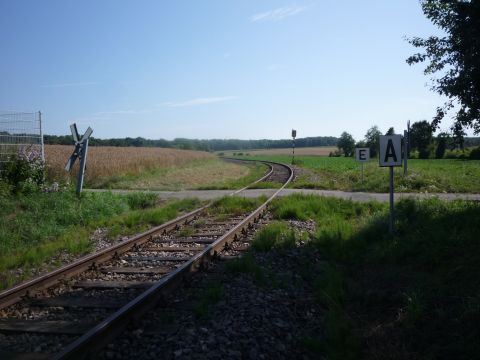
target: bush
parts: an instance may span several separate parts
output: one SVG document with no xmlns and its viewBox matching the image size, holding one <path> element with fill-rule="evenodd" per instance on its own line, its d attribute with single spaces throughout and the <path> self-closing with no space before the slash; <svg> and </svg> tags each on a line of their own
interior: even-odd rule
<svg viewBox="0 0 480 360">
<path fill-rule="evenodd" d="M 24 149 L 20 149 L 17 155 L 11 156 L 8 162 L 4 164 L 1 173 L 1 178 L 8 184 L 12 186 L 12 191 L 17 193 L 22 192 L 29 193 L 36 190 L 44 183 L 45 177 L 45 168 L 44 163 L 38 152 L 31 151 Z"/>
<path fill-rule="evenodd" d="M 472 149 L 469 156 L 469 159 L 474 160 L 480 160 L 480 145 L 479 147 Z"/>
</svg>

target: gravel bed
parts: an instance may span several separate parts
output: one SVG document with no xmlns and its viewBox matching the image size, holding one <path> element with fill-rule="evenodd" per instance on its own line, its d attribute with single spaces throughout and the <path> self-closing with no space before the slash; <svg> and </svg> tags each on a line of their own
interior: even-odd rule
<svg viewBox="0 0 480 360">
<path fill-rule="evenodd" d="M 180 288 L 140 322 L 120 336 L 98 356 L 102 359 L 206 359 L 317 359 L 323 357 L 309 352 L 305 345 L 305 339 L 315 338 L 320 341 L 324 336 L 323 324 L 324 310 L 314 299 L 311 278 L 302 276 L 306 272 L 305 263 L 321 264 L 321 259 L 318 254 L 310 254 L 300 246 L 295 248 L 279 251 L 274 250 L 268 253 L 252 253 L 255 263 L 262 269 L 260 279 L 253 273 L 234 272 L 228 269 L 228 261 L 218 262 L 207 271 L 196 274 L 190 286 Z M 288 222 L 291 227 L 301 232 L 313 233 L 315 229 L 313 222 Z M 219 298 L 211 299 L 207 294 L 216 288 L 221 293 Z"/>
<path fill-rule="evenodd" d="M 41 352 L 52 354 L 60 351 L 66 345 L 75 340 L 76 337 L 67 335 L 51 335 L 31 334 L 5 335 L 0 333 L 0 339 L 1 349 L 5 351 L 24 353 Z"/>
</svg>

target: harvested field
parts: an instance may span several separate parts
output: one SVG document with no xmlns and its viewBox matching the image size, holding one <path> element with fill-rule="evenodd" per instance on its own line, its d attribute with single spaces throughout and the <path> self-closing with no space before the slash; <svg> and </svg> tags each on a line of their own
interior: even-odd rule
<svg viewBox="0 0 480 360">
<path fill-rule="evenodd" d="M 91 146 L 88 150 L 88 157 L 86 179 L 87 182 L 92 179 L 124 175 L 137 175 L 142 172 L 160 168 L 164 168 L 185 165 L 194 161 L 212 159 L 216 157 L 206 152 L 161 148 L 121 147 L 97 147 Z M 73 146 L 55 145 L 45 145 L 45 154 L 49 178 L 55 180 L 68 178 L 68 174 L 65 172 L 64 167 L 67 160 L 71 155 L 73 150 Z M 75 176 L 78 166 L 71 172 Z"/>
<path fill-rule="evenodd" d="M 231 156 L 235 154 L 243 153 L 244 155 L 248 154 L 253 155 L 292 155 L 292 148 L 279 148 L 277 149 L 268 149 L 248 150 L 226 151 L 223 153 L 227 156 Z M 330 152 L 333 152 L 339 149 L 336 147 L 305 147 L 301 148 L 295 148 L 295 155 L 303 155 L 324 156 L 328 156 Z"/>
</svg>

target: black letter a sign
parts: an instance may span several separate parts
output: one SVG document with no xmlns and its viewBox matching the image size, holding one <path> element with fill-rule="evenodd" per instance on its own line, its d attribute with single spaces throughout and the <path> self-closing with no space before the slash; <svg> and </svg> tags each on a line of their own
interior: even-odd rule
<svg viewBox="0 0 480 360">
<path fill-rule="evenodd" d="M 402 162 L 401 155 L 401 135 L 391 135 L 389 136 L 380 136 L 380 149 L 379 158 L 380 166 L 401 166 Z"/>
</svg>

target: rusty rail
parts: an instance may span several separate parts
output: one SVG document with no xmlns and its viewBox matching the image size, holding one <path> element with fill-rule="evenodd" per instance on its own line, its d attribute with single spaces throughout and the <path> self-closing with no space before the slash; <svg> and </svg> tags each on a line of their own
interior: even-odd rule
<svg viewBox="0 0 480 360">
<path fill-rule="evenodd" d="M 111 315 L 96 326 L 66 347 L 53 358 L 58 359 L 83 359 L 92 357 L 95 352 L 106 344 L 125 328 L 130 320 L 137 318 L 153 307 L 162 298 L 164 294 L 177 286 L 182 280 L 201 268 L 215 257 L 221 249 L 233 241 L 253 222 L 257 220 L 265 210 L 267 206 L 290 181 L 293 177 L 293 170 L 287 165 L 278 163 L 262 161 L 270 167 L 268 173 L 253 183 L 229 195 L 234 195 L 246 189 L 256 183 L 267 179 L 274 171 L 272 164 L 286 167 L 290 174 L 288 180 L 264 203 L 233 228 L 175 270 L 165 276 L 146 291 Z M 0 309 L 16 303 L 26 296 L 30 296 L 63 280 L 83 272 L 120 254 L 128 251 L 135 246 L 140 245 L 151 240 L 154 235 L 167 232 L 176 228 L 183 223 L 187 223 L 196 218 L 212 204 L 208 204 L 139 235 L 108 248 L 82 258 L 52 272 L 26 282 L 0 293 Z"/>
</svg>

